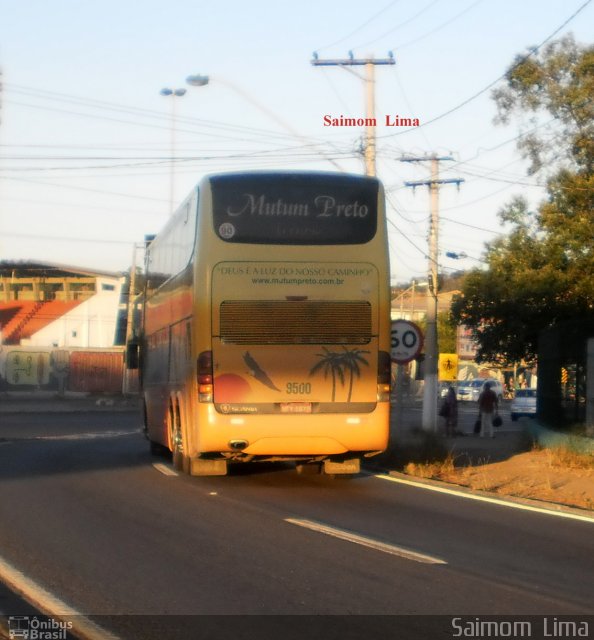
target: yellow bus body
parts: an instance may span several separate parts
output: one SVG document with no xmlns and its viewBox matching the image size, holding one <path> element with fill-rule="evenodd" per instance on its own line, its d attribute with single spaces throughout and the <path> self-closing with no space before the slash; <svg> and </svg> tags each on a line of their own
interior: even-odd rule
<svg viewBox="0 0 594 640">
<path fill-rule="evenodd" d="M 173 451 L 175 465 L 195 474 L 225 473 L 227 462 L 259 460 L 348 461 L 385 450 L 389 431 L 389 393 L 390 309 L 388 252 L 382 186 L 376 181 L 377 224 L 371 239 L 365 243 L 311 245 L 307 244 L 230 242 L 214 232 L 212 184 L 207 176 L 183 205 L 154 246 L 159 248 L 159 259 L 173 261 L 172 271 L 176 271 L 175 258 L 166 258 L 183 239 L 189 252 L 188 238 L 174 228 L 191 229 L 193 210 L 197 211 L 196 241 L 187 265 L 166 279 L 166 268 L 150 264 L 157 252 L 149 246 L 141 370 L 147 433 L 150 442 Z M 151 271 L 165 271 L 161 278 L 151 282 Z M 348 176 L 329 174 L 340 185 Z M 321 185 L 325 174 L 313 174 Z"/>
</svg>

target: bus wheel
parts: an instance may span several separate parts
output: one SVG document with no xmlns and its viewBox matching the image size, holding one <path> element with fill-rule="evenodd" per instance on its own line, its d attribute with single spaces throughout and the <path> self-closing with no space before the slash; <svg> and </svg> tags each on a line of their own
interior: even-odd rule
<svg viewBox="0 0 594 640">
<path fill-rule="evenodd" d="M 147 413 L 146 402 L 143 401 L 142 406 L 142 429 L 144 436 L 148 439 L 149 439 L 148 432 L 148 418 Z"/>
<path fill-rule="evenodd" d="M 176 406 L 170 405 L 168 418 L 170 427 L 170 439 L 172 455 L 172 461 L 174 468 L 185 473 L 189 473 L 189 460 L 184 451 L 184 445 L 182 428 L 179 409 L 177 403 Z"/>
</svg>

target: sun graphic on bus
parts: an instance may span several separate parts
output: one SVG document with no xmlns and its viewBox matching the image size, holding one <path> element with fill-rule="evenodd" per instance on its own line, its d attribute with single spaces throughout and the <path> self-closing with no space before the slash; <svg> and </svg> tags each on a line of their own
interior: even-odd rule
<svg viewBox="0 0 594 640">
<path fill-rule="evenodd" d="M 251 392 L 251 388 L 249 383 L 246 379 L 239 375 L 231 373 L 225 373 L 214 378 L 214 399 L 216 403 L 240 403 L 245 401 Z"/>
</svg>

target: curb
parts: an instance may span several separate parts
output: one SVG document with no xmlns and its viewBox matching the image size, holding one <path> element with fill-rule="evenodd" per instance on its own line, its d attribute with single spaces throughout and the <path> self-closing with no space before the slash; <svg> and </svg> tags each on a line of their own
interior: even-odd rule
<svg viewBox="0 0 594 640">
<path fill-rule="evenodd" d="M 60 397 L 54 394 L 41 396 L 32 395 L 23 397 L 0 395 L 0 414 L 68 413 L 81 412 L 105 412 L 138 411 L 140 407 L 140 400 L 136 397 L 87 395 Z"/>
<path fill-rule="evenodd" d="M 50 406 L 46 405 L 36 407 L 28 406 L 4 407 L 0 407 L 0 415 L 15 415 L 26 414 L 49 413 L 72 413 L 129 412 L 139 411 L 139 407 L 133 406 L 102 406 L 90 405 L 81 407 L 57 406 Z"/>
<path fill-rule="evenodd" d="M 439 490 L 454 494 L 458 494 L 462 497 L 476 499 L 482 499 L 499 504 L 517 507 L 523 507 L 529 510 L 547 513 L 551 515 L 564 516 L 594 523 L 594 511 L 573 507 L 559 503 L 548 502 L 530 498 L 526 498 L 473 489 L 467 487 L 438 480 L 414 477 L 397 471 L 382 470 L 383 474 L 401 481 L 407 484 L 428 489 Z"/>
</svg>

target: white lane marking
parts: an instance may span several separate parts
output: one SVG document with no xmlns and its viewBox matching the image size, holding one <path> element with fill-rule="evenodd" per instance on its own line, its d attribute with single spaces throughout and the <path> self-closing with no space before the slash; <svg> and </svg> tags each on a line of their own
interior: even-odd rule
<svg viewBox="0 0 594 640">
<path fill-rule="evenodd" d="M 157 470 L 163 474 L 167 476 L 178 476 L 179 474 L 174 469 L 167 465 L 162 463 L 153 463 L 153 467 Z"/>
<path fill-rule="evenodd" d="M 431 564 L 447 564 L 446 561 L 440 558 L 420 553 L 401 547 L 376 540 L 372 538 L 312 521 L 303 519 L 285 518 L 286 522 L 331 536 L 396 556 L 422 563 Z"/>
<path fill-rule="evenodd" d="M 26 600 L 37 609 L 50 617 L 58 619 L 64 622 L 72 622 L 73 626 L 72 631 L 80 640 L 119 640 L 117 636 L 110 633 L 87 618 L 81 613 L 58 598 L 31 579 L 26 576 L 7 561 L 0 557 L 0 580 L 6 584 L 10 589 Z"/>
<path fill-rule="evenodd" d="M 594 516 L 583 515 L 565 511 L 558 511 L 551 509 L 529 505 L 509 500 L 463 492 L 458 490 L 435 486 L 392 476 L 375 474 L 375 477 L 381 479 L 397 483 L 408 485 L 427 490 L 456 496 L 462 498 L 496 504 L 500 506 L 534 512 L 546 515 L 576 520 L 589 523 L 594 525 Z"/>
</svg>

